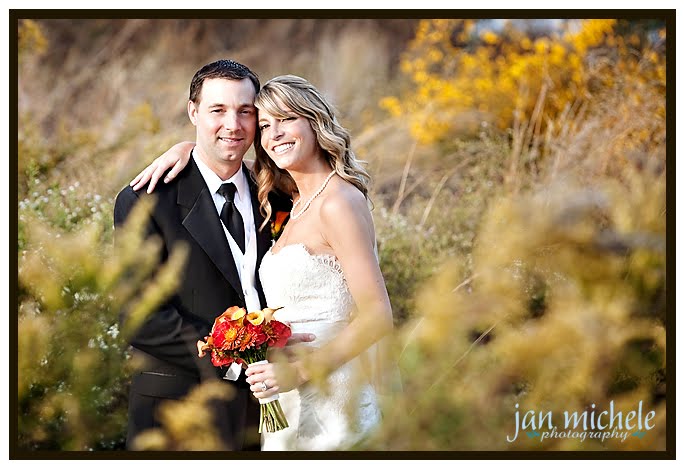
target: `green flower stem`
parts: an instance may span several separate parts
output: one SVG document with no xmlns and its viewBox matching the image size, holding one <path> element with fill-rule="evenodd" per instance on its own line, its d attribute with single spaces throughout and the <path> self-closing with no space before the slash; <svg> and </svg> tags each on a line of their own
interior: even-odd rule
<svg viewBox="0 0 684 471">
<path fill-rule="evenodd" d="M 259 433 L 261 433 L 264 429 L 269 432 L 273 432 L 285 429 L 289 426 L 286 418 L 279 401 L 274 401 L 260 405 L 260 414 Z M 245 350 L 243 359 L 250 364 L 266 359 L 266 348 L 253 349 Z"/>
<path fill-rule="evenodd" d="M 286 417 L 278 400 L 265 404 L 261 404 L 261 413 L 259 431 L 260 434 L 264 428 L 269 432 L 273 432 L 285 429 L 289 426 Z"/>
</svg>

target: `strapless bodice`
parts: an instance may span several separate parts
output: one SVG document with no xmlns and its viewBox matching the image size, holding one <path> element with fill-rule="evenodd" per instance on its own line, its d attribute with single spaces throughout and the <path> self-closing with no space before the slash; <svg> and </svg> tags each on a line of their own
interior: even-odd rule
<svg viewBox="0 0 684 471">
<path fill-rule="evenodd" d="M 269 250 L 262 260 L 259 272 L 268 308 L 284 307 L 275 313 L 275 318 L 284 322 L 289 322 L 294 332 L 303 332 L 314 333 L 317 338 L 310 346 L 315 347 L 328 340 L 349 323 L 354 304 L 340 265 L 335 256 L 326 254 L 311 254 L 303 243 L 285 246 L 275 253 Z"/>
</svg>

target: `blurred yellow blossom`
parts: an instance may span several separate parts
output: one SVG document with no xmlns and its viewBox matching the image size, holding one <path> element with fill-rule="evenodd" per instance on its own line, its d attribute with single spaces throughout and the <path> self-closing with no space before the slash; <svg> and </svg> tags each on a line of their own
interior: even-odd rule
<svg viewBox="0 0 684 471">
<path fill-rule="evenodd" d="M 427 20 L 419 22 L 416 35 L 400 61 L 400 70 L 412 81 L 412 88 L 393 101 L 384 97 L 381 106 L 393 116 L 405 115 L 410 123 L 413 136 L 421 142 L 428 143 L 443 139 L 456 127 L 462 132 L 476 132 L 477 127 L 464 128 L 458 113 L 480 113 L 481 118 L 503 129 L 513 126 L 514 109 L 520 117 L 531 118 L 541 91 L 545 87 L 544 121 L 558 116 L 567 108 L 604 90 L 620 86 L 626 97 L 638 93 L 639 87 L 648 83 L 664 92 L 665 76 L 665 53 L 631 31 L 624 37 L 617 33 L 618 21 L 614 19 L 570 20 L 558 31 L 530 39 L 526 34 L 512 28 L 504 29 L 501 34 L 488 30 L 476 34 L 475 21 L 453 19 Z M 658 34 L 664 38 L 665 29 L 658 29 Z M 428 120 L 438 125 L 427 125 Z"/>
</svg>

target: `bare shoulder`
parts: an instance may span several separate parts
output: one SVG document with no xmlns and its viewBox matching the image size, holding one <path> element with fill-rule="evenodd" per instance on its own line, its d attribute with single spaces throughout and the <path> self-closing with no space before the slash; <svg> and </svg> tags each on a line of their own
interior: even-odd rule
<svg viewBox="0 0 684 471">
<path fill-rule="evenodd" d="M 370 212 L 367 200 L 361 191 L 352 184 L 340 178 L 336 178 L 330 192 L 326 196 L 322 201 L 320 210 L 322 219 L 332 221 L 339 220 L 340 217 L 356 219 L 366 222 L 370 220 Z"/>
</svg>

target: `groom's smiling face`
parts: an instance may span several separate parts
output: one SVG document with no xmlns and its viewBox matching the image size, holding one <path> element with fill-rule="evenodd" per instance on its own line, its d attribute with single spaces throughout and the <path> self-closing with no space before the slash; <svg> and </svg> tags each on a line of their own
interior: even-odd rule
<svg viewBox="0 0 684 471">
<path fill-rule="evenodd" d="M 256 92 L 250 79 L 236 80 L 213 78 L 204 80 L 198 102 L 188 101 L 188 112 L 190 119 L 196 127 L 196 153 L 213 171 L 223 179 L 227 179 L 239 168 L 243 157 L 254 141 L 256 128 L 256 109 L 253 104 Z M 226 176 L 227 171 L 231 174 Z"/>
</svg>

